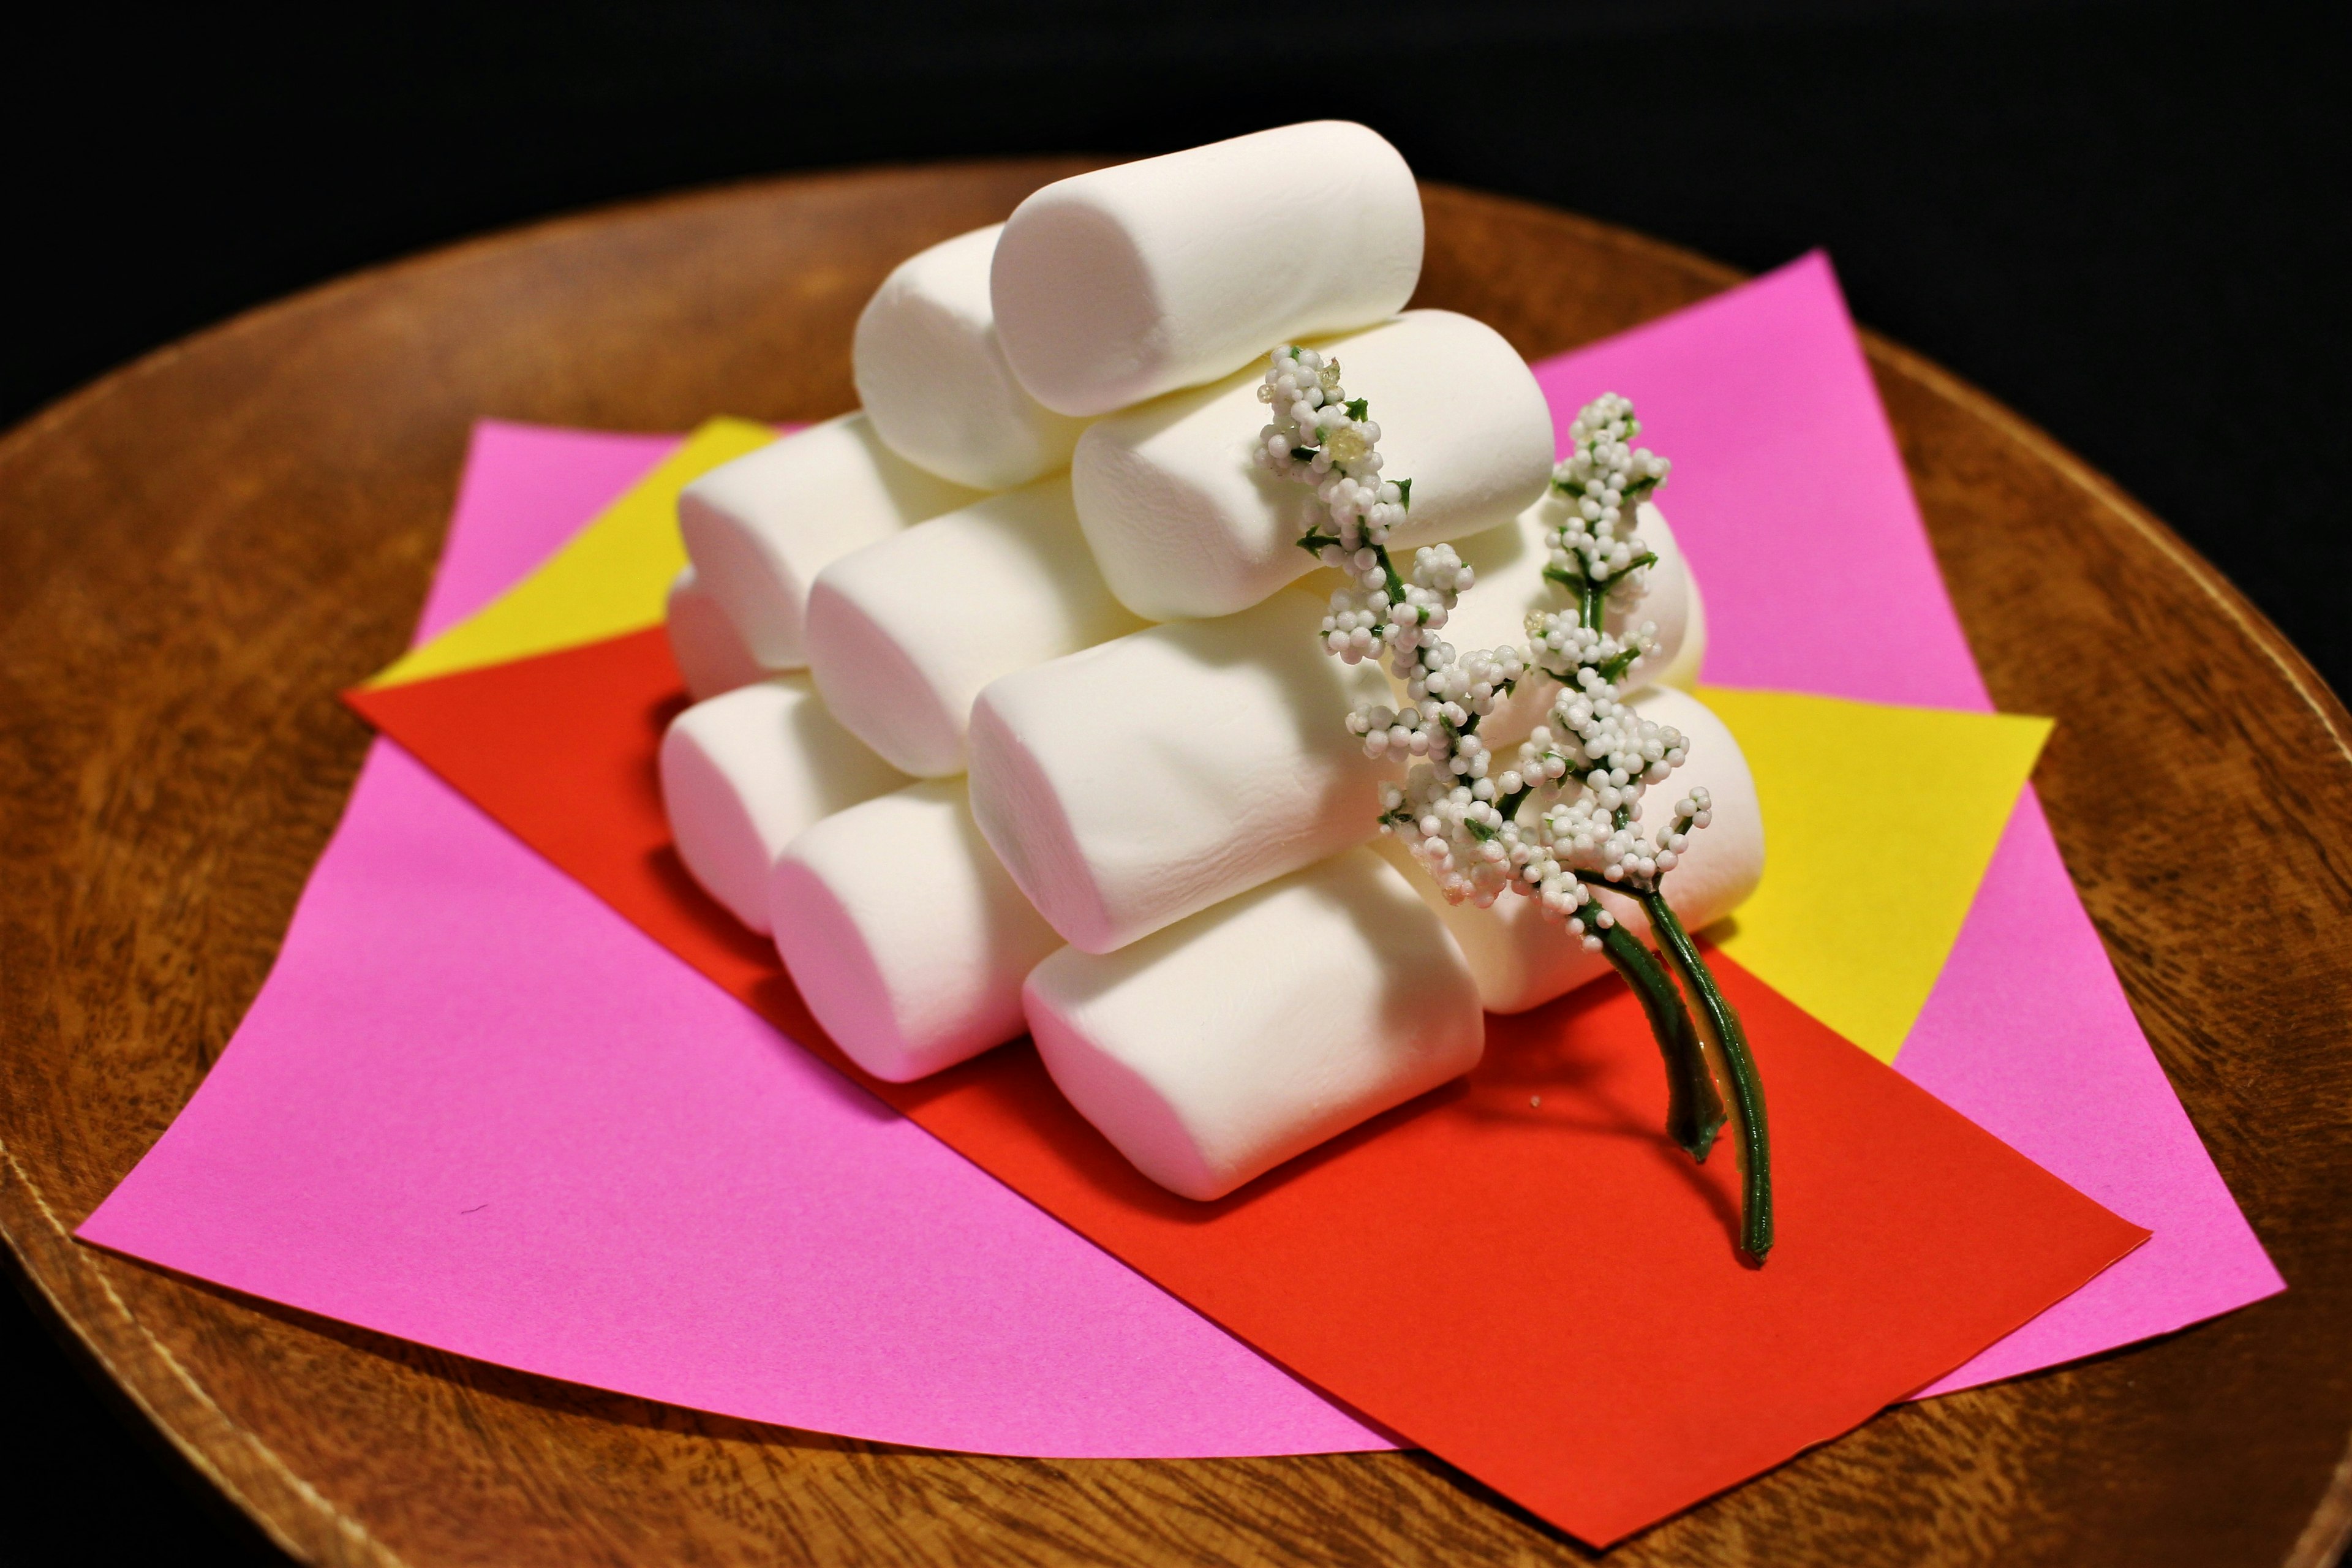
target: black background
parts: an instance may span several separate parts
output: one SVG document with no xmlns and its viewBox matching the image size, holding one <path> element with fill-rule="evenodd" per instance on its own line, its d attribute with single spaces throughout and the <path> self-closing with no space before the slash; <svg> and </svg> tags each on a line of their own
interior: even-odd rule
<svg viewBox="0 0 2352 1568">
<path fill-rule="evenodd" d="M 2241 584 L 2342 691 L 2352 679 L 2347 369 L 2347 58 L 2325 9 L 1921 0 L 1298 5 L 767 5 L 684 0 L 663 6 L 358 10 L 288 31 L 193 12 L 164 22 L 94 10 L 63 32 L 0 35 L 8 221 L 0 229 L 0 426 L 154 346 L 294 289 L 470 233 L 589 204 L 776 170 L 1021 152 L 1167 150 L 1298 118 L 1356 117 L 1389 134 L 1423 174 L 1558 203 L 1759 269 L 1826 245 L 1858 316 L 1990 390 L 2131 489 Z M 0 1390 L 19 1453 L 0 1473 L 0 1562 L 268 1561 L 267 1548 L 122 1422 L 23 1302 L 0 1300 Z"/>
</svg>

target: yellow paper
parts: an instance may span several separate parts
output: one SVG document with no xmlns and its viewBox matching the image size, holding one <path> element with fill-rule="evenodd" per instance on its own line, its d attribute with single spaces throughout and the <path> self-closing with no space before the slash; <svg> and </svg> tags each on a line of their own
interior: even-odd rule
<svg viewBox="0 0 2352 1568">
<path fill-rule="evenodd" d="M 1766 869 L 1759 889 L 1736 915 L 1711 931 L 1725 952 L 1785 996 L 1883 1061 L 1892 1061 L 1928 996 L 2052 726 L 2048 719 L 1888 706 L 1791 694 L 1704 688 L 1699 694 L 1737 736 L 1758 784 L 1766 837 Z"/>
<path fill-rule="evenodd" d="M 678 448 L 586 525 L 562 550 L 498 599 L 381 671 L 366 684 L 371 687 L 394 685 L 579 646 L 662 624 L 669 584 L 687 561 L 676 518 L 678 493 L 688 482 L 712 468 L 774 441 L 778 434 L 768 426 L 720 417 L 702 425 Z"/>
</svg>

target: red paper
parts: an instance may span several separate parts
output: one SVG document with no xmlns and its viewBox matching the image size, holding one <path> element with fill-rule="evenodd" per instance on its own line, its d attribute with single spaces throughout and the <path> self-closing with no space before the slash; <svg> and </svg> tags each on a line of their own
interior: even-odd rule
<svg viewBox="0 0 2352 1568">
<path fill-rule="evenodd" d="M 669 847 L 653 764 L 660 728 L 685 701 L 658 628 L 540 658 L 350 696 L 352 704 L 520 837 L 735 995 L 1009 1185 L 1297 1373 L 1577 1536 L 1602 1545 L 1831 1438 L 1950 1370 L 2073 1290 L 2147 1237 L 1827 1030 L 1720 956 L 1714 963 L 1748 1024 L 1769 1094 L 1780 1242 L 1762 1271 L 1735 1262 L 1736 1186 L 1728 1150 L 1697 1169 L 1663 1140 L 1664 1079 L 1639 1010 L 1622 987 L 1601 985 L 1519 1018 L 1491 1018 L 1486 1061 L 1469 1078 L 1378 1120 L 1212 1205 L 1175 1198 L 1141 1178 L 1066 1104 L 1024 1042 L 914 1086 L 885 1085 L 856 1072 L 815 1027 L 767 944 L 740 929 L 693 886 Z"/>
</svg>

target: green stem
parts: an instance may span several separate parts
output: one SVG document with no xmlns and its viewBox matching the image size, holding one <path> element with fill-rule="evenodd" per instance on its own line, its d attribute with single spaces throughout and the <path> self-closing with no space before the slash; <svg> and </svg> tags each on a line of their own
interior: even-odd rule
<svg viewBox="0 0 2352 1568">
<path fill-rule="evenodd" d="M 1769 1161 L 1769 1138 L 1763 1089 L 1738 1016 L 1717 984 L 1696 946 L 1661 892 L 1651 890 L 1635 893 L 1670 962 L 1698 1002 L 1723 1058 L 1739 1127 L 1743 1182 L 1740 1250 L 1750 1262 L 1760 1267 L 1774 1243 L 1774 1220 Z"/>
<path fill-rule="evenodd" d="M 1621 922 L 1598 930 L 1604 954 L 1640 1000 L 1664 1059 L 1669 1091 L 1666 1128 L 1669 1137 L 1696 1162 L 1705 1163 L 1726 1120 L 1726 1110 L 1706 1065 L 1702 1042 L 1683 998 L 1654 954 Z M 1589 925 L 1598 906 L 1588 906 L 1585 916 Z"/>
</svg>

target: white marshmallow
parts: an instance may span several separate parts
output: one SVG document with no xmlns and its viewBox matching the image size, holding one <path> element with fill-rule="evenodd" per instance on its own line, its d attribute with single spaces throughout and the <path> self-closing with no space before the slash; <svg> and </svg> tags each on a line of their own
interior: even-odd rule
<svg viewBox="0 0 2352 1568">
<path fill-rule="evenodd" d="M 965 736 L 973 700 L 992 679 L 1139 629 L 1145 624 L 1113 600 L 1092 563 L 1072 511 L 1068 479 L 1057 476 L 946 514 L 838 560 L 821 573 L 810 595 L 806 639 L 814 679 L 835 716 L 892 764 L 915 776 L 945 776 L 965 771 Z"/>
<path fill-rule="evenodd" d="M 977 492 L 918 468 L 885 447 L 863 414 L 852 414 L 809 427 L 705 473 L 684 488 L 678 508 L 680 531 L 700 583 L 719 603 L 754 658 L 770 669 L 795 668 L 804 664 L 803 617 L 809 586 L 823 568 L 842 555 L 980 498 Z"/>
<path fill-rule="evenodd" d="M 1094 416 L 1183 386 L 1216 380 L 1285 341 L 1348 330 L 1393 314 L 1413 292 L 1423 259 L 1423 221 L 1418 188 L 1405 161 L 1387 141 L 1360 124 L 1328 121 L 1296 124 L 1071 177 L 1038 190 L 1016 208 L 996 246 L 991 289 L 997 328 L 1013 372 L 1040 404 L 1066 416 Z"/>
<path fill-rule="evenodd" d="M 961 484 L 991 490 L 1011 488 L 1066 468 L 1084 422 L 1055 414 L 1033 399 L 1015 379 L 998 341 L 990 298 L 990 270 L 1001 224 L 936 245 L 904 262 L 886 279 L 859 317 L 853 342 L 853 368 L 859 400 L 881 439 L 907 461 Z"/>
<path fill-rule="evenodd" d="M 1024 991 L 1029 1026 L 1045 1066 L 1066 1096 L 1144 1175 L 1184 1197 L 1212 1200 L 1347 1129 L 1471 1069 L 1484 1052 L 1484 1024 L 1475 984 L 1457 947 L 1395 869 L 1360 847 L 1253 890 L 1105 957 L 1065 948 L 1037 965 Z"/>
<path fill-rule="evenodd" d="M 691 698 L 698 703 L 764 678 L 770 673 L 756 661 L 713 595 L 700 585 L 694 567 L 688 563 L 674 579 L 667 598 L 665 627 L 668 645 Z"/>
<path fill-rule="evenodd" d="M 906 1082 L 945 1068 L 1023 1033 L 1022 983 L 1033 967 L 1062 944 L 1003 871 L 971 818 L 962 781 L 940 779 L 880 795 L 819 821 L 796 837 L 778 861 L 769 886 L 771 921 L 778 949 L 812 1014 L 856 1065 L 887 1081 Z"/>
<path fill-rule="evenodd" d="M 1710 790 L 1712 823 L 1693 835 L 1691 847 L 1664 880 L 1668 902 L 1686 928 L 1694 931 L 1730 914 L 1755 891 L 1764 872 L 1765 840 L 1756 787 L 1743 755 L 1727 726 L 1696 698 L 1673 689 L 1651 688 L 1632 699 L 1642 717 L 1676 728 L 1691 739 L 1689 760 L 1644 795 L 1643 824 L 1654 834 L 1667 824 L 1674 803 L 1696 786 Z M 1561 921 L 1546 918 L 1534 900 L 1507 892 L 1490 910 L 1447 904 L 1433 882 L 1393 837 L 1382 834 L 1377 847 L 1399 867 L 1455 938 L 1475 975 L 1483 1005 L 1490 1012 L 1527 1011 L 1611 972 L 1604 956 L 1585 951 Z M 1649 924 L 1633 900 L 1605 891 L 1599 896 L 1613 916 L 1643 940 L 1650 940 Z"/>
<path fill-rule="evenodd" d="M 1696 690 L 1701 682 L 1708 637 L 1704 596 L 1696 574 L 1689 571 L 1686 560 L 1685 563 L 1685 632 L 1681 645 L 1657 673 L 1654 683 L 1684 690 Z"/>
<path fill-rule="evenodd" d="M 769 931 L 768 879 L 774 860 L 802 831 L 821 818 L 909 782 L 833 721 L 804 675 L 773 677 L 690 707 L 672 721 L 660 745 L 658 768 L 666 812 L 679 857 L 698 883 L 751 930 L 764 934 Z"/>
<path fill-rule="evenodd" d="M 1368 758 L 1344 722 L 1351 709 L 1387 699 L 1386 679 L 1369 662 L 1349 667 L 1327 654 L 1316 636 L 1323 606 L 1305 595 L 1285 591 L 1245 614 L 1216 621 L 1157 626 L 993 681 L 975 703 L 969 738 L 972 812 L 1014 880 L 1064 938 L 1087 952 L 1106 953 L 1255 885 L 1364 841 L 1377 830 L 1378 786 L 1388 769 Z"/>
<path fill-rule="evenodd" d="M 1457 554 L 1476 572 L 1474 585 L 1461 596 L 1442 633 L 1444 640 L 1464 653 L 1527 643 L 1526 617 L 1532 610 L 1573 610 L 1572 595 L 1541 576 L 1549 556 L 1547 537 L 1559 506 L 1547 497 L 1500 527 L 1454 542 Z M 1654 506 L 1644 502 L 1638 510 L 1638 533 L 1659 558 L 1648 571 L 1646 591 L 1630 608 L 1612 597 L 1604 626 L 1618 635 L 1648 620 L 1658 627 L 1658 648 L 1634 674 L 1643 683 L 1687 689 L 1696 684 L 1706 636 L 1696 583 L 1667 522 Z M 1517 745 L 1546 714 L 1559 689 L 1556 682 L 1541 678 L 1525 681 L 1480 722 L 1479 735 L 1491 750 Z M 1403 684 L 1392 681 L 1402 706 Z"/>
<path fill-rule="evenodd" d="M 1181 393 L 1097 422 L 1079 440 L 1072 468 L 1080 522 L 1111 590 L 1131 609 L 1151 620 L 1213 616 L 1238 611 L 1317 568 L 1297 542 L 1321 513 L 1312 489 L 1256 467 L 1252 454 L 1265 426 L 1266 410 L 1256 395 L 1264 370 L 1255 364 L 1213 387 Z M 1380 430 L 1384 478 L 1411 479 L 1411 507 L 1388 543 L 1402 570 L 1409 573 L 1412 548 L 1501 527 L 1544 493 L 1553 463 L 1554 437 L 1549 405 L 1526 363 L 1497 332 L 1471 318 L 1443 310 L 1413 310 L 1367 331 L 1318 345 L 1325 356 L 1339 358 L 1350 396 L 1366 399 Z"/>
</svg>

